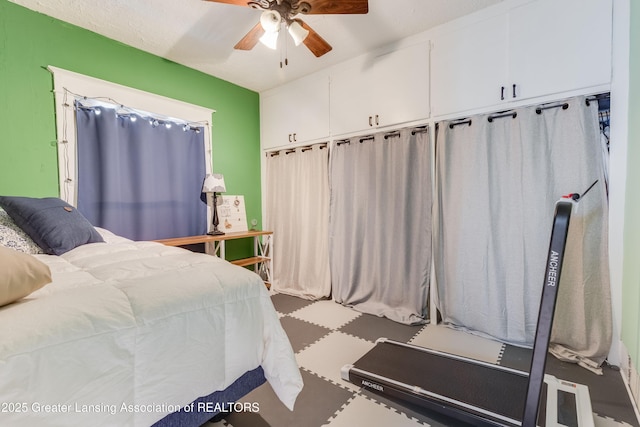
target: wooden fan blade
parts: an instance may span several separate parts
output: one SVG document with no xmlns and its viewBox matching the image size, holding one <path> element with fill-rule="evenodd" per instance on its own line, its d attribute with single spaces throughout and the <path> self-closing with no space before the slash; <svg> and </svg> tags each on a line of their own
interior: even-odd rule
<svg viewBox="0 0 640 427">
<path fill-rule="evenodd" d="M 303 21 L 299 19 L 294 20 L 299 23 L 305 30 L 309 31 L 308 35 L 303 42 L 308 49 L 317 57 L 320 57 L 325 54 L 332 50 L 332 46 L 330 45 L 316 32 Z"/>
<path fill-rule="evenodd" d="M 253 27 L 234 47 L 235 49 L 244 50 L 249 50 L 253 49 L 260 39 L 265 32 L 260 23 L 259 23 Z"/>
<path fill-rule="evenodd" d="M 311 9 L 308 14 L 368 14 L 368 0 L 299 0 L 309 3 L 311 5 Z"/>
<path fill-rule="evenodd" d="M 205 0 L 205 1 L 221 3 L 228 4 L 236 5 L 241 6 L 248 6 L 248 0 Z"/>
</svg>

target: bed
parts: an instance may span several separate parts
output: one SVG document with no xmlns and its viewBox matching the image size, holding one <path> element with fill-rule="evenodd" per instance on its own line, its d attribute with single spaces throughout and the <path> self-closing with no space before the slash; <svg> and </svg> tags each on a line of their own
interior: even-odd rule
<svg viewBox="0 0 640 427">
<path fill-rule="evenodd" d="M 282 328 L 262 280 L 254 273 L 213 256 L 195 253 L 153 242 L 135 242 L 94 227 L 96 241 L 79 244 L 59 255 L 46 253 L 52 250 L 45 245 L 28 241 L 32 236 L 0 196 L 0 204 L 11 216 L 0 210 L 0 247 L 11 256 L 20 254 L 49 269 L 51 280 L 18 300 L 0 307 L 0 422 L 4 426 L 61 426 L 82 425 L 105 426 L 199 426 L 218 412 L 241 411 L 259 411 L 259 403 L 233 405 L 237 399 L 266 380 L 285 406 L 292 410 L 303 383 L 290 344 Z M 26 244 L 5 237 L 9 227 L 22 233 Z"/>
</svg>

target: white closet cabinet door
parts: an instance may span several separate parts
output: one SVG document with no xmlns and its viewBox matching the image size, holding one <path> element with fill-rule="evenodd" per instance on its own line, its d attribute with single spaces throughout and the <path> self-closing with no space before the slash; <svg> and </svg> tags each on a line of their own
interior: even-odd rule
<svg viewBox="0 0 640 427">
<path fill-rule="evenodd" d="M 378 56 L 357 59 L 334 70 L 331 77 L 331 113 L 331 134 L 336 136 L 404 123 L 429 117 L 429 43 L 421 43 Z"/>
<path fill-rule="evenodd" d="M 295 81 L 265 93 L 261 98 L 261 114 L 262 148 L 267 149 L 325 139 L 329 138 L 329 89 L 328 76 L 322 75 L 313 75 Z"/>
<path fill-rule="evenodd" d="M 291 86 L 287 90 L 287 109 L 288 113 L 293 120 L 291 128 L 295 134 L 293 142 L 311 142 L 329 138 L 330 131 L 329 114 L 329 79 L 328 75 L 322 74 L 320 75 L 315 74 L 298 80 Z"/>
<path fill-rule="evenodd" d="M 289 120 L 287 117 L 287 97 L 283 90 L 266 96 L 261 96 L 261 105 L 260 109 L 262 145 L 262 149 L 268 149 L 288 144 L 288 134 L 291 133 Z"/>
<path fill-rule="evenodd" d="M 371 128 L 368 118 L 372 116 L 372 103 L 375 98 L 373 91 L 374 76 L 370 68 L 371 64 L 358 62 L 338 67 L 331 75 L 330 92 L 330 126 L 332 135 L 339 135 Z"/>
<path fill-rule="evenodd" d="M 376 94 L 370 111 L 373 115 L 373 123 L 377 126 L 388 126 L 429 118 L 429 43 L 421 43 L 416 45 L 398 50 L 378 58 L 376 62 L 372 92 Z"/>
<path fill-rule="evenodd" d="M 611 0 L 539 0 L 509 11 L 509 68 L 510 82 L 516 85 L 517 98 L 530 98 L 609 84 L 611 80 L 611 70 L 612 4 Z"/>
<path fill-rule="evenodd" d="M 435 117 L 482 108 L 501 103 L 503 92 L 506 101 L 508 97 L 507 62 L 507 16 L 501 15 L 483 20 L 434 38 L 431 54 L 431 80 L 432 112 Z"/>
</svg>

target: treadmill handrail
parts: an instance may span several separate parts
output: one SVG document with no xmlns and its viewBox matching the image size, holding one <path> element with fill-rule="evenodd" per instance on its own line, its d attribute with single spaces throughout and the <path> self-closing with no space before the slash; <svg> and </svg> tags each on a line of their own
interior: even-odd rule
<svg viewBox="0 0 640 427">
<path fill-rule="evenodd" d="M 577 202 L 570 198 L 558 200 L 556 207 L 551 235 L 538 318 L 531 362 L 529 380 L 525 402 L 522 427 L 536 427 L 539 404 L 544 379 L 547 355 L 551 334 L 564 254 L 572 209 Z"/>
</svg>

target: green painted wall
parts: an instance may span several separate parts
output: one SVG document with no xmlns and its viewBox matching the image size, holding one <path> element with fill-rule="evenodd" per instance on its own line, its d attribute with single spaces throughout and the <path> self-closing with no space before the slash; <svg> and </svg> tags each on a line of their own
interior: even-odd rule
<svg viewBox="0 0 640 427">
<path fill-rule="evenodd" d="M 0 194 L 38 197 L 58 196 L 56 137 L 52 75 L 43 67 L 50 65 L 216 110 L 212 120 L 213 167 L 215 172 L 223 173 L 229 194 L 244 194 L 248 219 L 255 218 L 261 222 L 259 102 L 258 93 L 177 64 L 77 27 L 32 11 L 4 0 L 0 0 Z"/>
<path fill-rule="evenodd" d="M 629 72 L 630 80 L 629 118 L 627 164 L 627 176 L 625 204 L 624 249 L 624 257 L 622 299 L 623 303 L 622 322 L 622 339 L 630 354 L 636 367 L 640 367 L 640 217 L 640 169 L 637 164 L 640 159 L 640 4 L 636 1 L 630 1 L 630 68 Z"/>
</svg>

